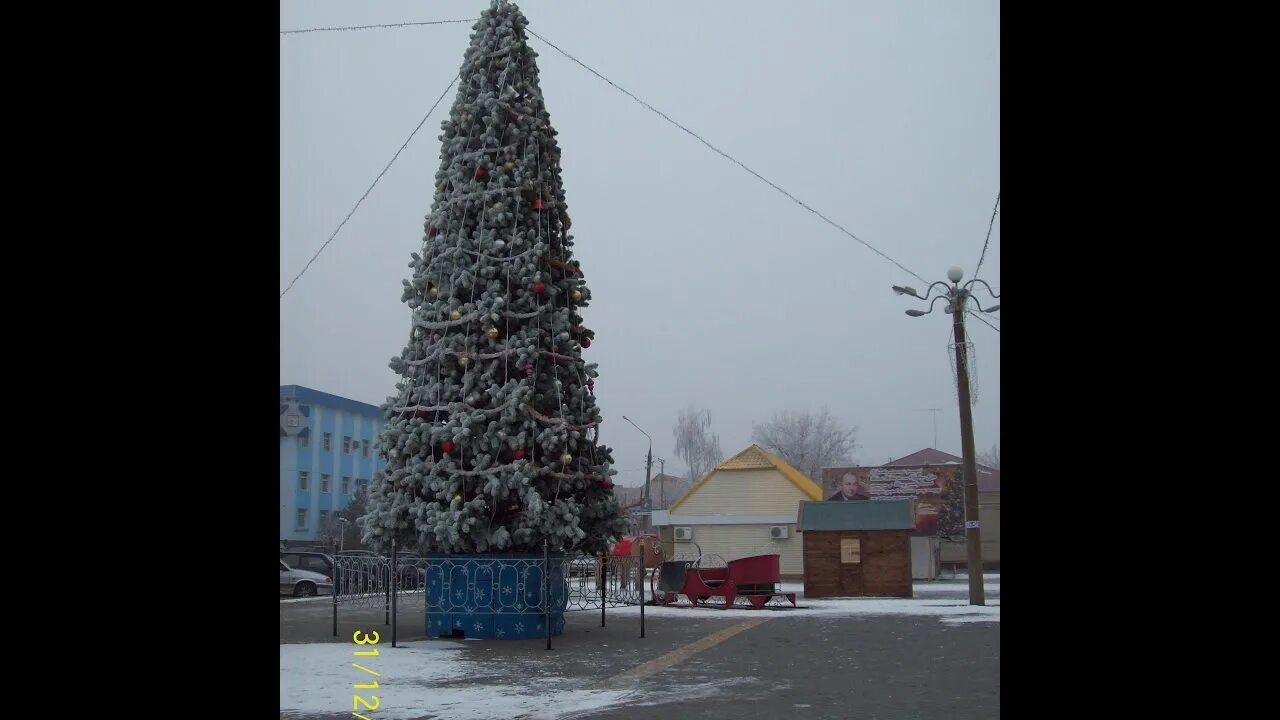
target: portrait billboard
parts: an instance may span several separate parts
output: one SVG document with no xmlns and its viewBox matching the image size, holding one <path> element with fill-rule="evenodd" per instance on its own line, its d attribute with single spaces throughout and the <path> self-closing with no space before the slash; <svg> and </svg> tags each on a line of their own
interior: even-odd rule
<svg viewBox="0 0 1280 720">
<path fill-rule="evenodd" d="M 961 475 L 960 466 L 929 466 L 849 467 L 827 468 L 823 469 L 823 493 L 826 501 L 839 502 L 914 499 L 914 535 L 925 536 L 963 534 L 963 490 L 958 479 Z M 952 526 L 959 522 L 959 532 Z"/>
</svg>

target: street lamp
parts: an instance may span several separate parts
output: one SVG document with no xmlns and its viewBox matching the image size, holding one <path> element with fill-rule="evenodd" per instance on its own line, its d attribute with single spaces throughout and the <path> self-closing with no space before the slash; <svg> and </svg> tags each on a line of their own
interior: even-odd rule
<svg viewBox="0 0 1280 720">
<path fill-rule="evenodd" d="M 946 272 L 951 284 L 939 281 L 931 284 L 923 297 L 911 287 L 891 286 L 896 294 L 907 295 L 929 303 L 929 310 L 909 309 L 904 312 L 911 317 L 920 317 L 930 314 L 938 300 L 945 300 L 944 311 L 952 315 L 955 344 L 956 370 L 959 401 L 965 494 L 964 498 L 970 605 L 985 605 L 978 499 L 977 475 L 972 420 L 966 337 L 964 321 L 966 303 L 972 299 L 976 307 L 983 312 L 991 313 L 1000 310 L 999 303 L 983 310 L 971 291 L 975 283 L 982 283 L 993 298 L 1000 298 L 986 282 L 976 278 L 962 285 L 963 269 L 953 266 Z M 934 297 L 933 288 L 941 285 L 941 291 Z"/>
<path fill-rule="evenodd" d="M 650 478 L 652 462 L 652 440 L 651 436 L 632 421 L 624 415 L 623 418 L 625 420 L 643 434 L 649 439 L 649 449 L 647 454 L 646 467 L 646 475 L 644 495 L 644 507 L 646 511 L 651 510 L 650 485 Z"/>
<path fill-rule="evenodd" d="M 342 517 L 337 517 L 340 524 L 340 552 L 344 551 L 345 537 L 345 527 L 350 521 Z"/>
</svg>

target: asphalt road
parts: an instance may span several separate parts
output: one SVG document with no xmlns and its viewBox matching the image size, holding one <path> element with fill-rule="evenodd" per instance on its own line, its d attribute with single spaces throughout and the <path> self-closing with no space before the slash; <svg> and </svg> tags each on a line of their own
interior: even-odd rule
<svg viewBox="0 0 1280 720">
<path fill-rule="evenodd" d="M 807 720 L 986 720 L 999 717 L 1000 626 L 998 622 L 947 624 L 932 616 L 807 616 L 780 611 L 762 613 L 763 622 L 713 617 L 714 611 L 690 611 L 690 617 L 647 616 L 645 639 L 640 638 L 636 614 L 606 614 L 606 627 L 600 628 L 600 611 L 569 612 L 565 634 L 554 638 L 549 652 L 544 641 L 466 641 L 464 650 L 501 666 L 540 668 L 591 686 L 633 687 L 635 700 L 598 711 L 571 715 L 574 720 L 621 720 L 656 714 L 684 719 L 803 718 Z M 353 629 L 378 629 L 387 643 L 390 636 L 382 607 L 340 608 L 338 638 L 332 636 L 332 604 L 327 599 L 281 604 L 281 642 L 348 642 Z M 409 602 L 401 610 L 398 641 L 423 643 L 421 605 Z M 954 598 L 959 605 L 965 602 L 964 586 L 958 583 L 954 592 L 930 593 L 930 599 Z M 715 634 L 740 625 L 731 637 L 716 642 Z M 477 676 L 477 686 L 493 680 Z M 987 598 L 999 601 L 998 589 Z M 347 714 L 310 718 L 351 717 Z"/>
</svg>

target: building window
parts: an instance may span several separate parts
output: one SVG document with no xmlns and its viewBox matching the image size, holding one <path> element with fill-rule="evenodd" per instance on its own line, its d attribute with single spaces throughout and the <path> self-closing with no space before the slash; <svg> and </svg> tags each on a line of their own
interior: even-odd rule
<svg viewBox="0 0 1280 720">
<path fill-rule="evenodd" d="M 343 454 L 351 454 L 352 450 L 352 438 L 349 436 L 343 436 Z"/>
<path fill-rule="evenodd" d="M 303 471 L 298 472 L 298 489 L 301 491 L 309 491 L 309 472 Z"/>
<path fill-rule="evenodd" d="M 368 457 L 370 448 L 370 440 L 362 440 L 362 452 L 364 457 Z"/>
<path fill-rule="evenodd" d="M 330 475 L 326 474 L 322 474 L 320 482 L 320 492 L 326 494 L 331 491 L 331 484 Z"/>
<path fill-rule="evenodd" d="M 298 442 L 301 447 L 309 447 L 309 433 L 305 434 L 298 435 Z"/>
<path fill-rule="evenodd" d="M 331 451 L 331 446 L 332 434 L 328 432 L 324 432 L 323 435 L 322 449 L 325 451 Z"/>
<path fill-rule="evenodd" d="M 319 515 L 320 527 L 324 527 L 329 519 L 330 515 L 330 511 L 326 510 L 320 510 Z"/>
<path fill-rule="evenodd" d="M 343 495 L 347 495 L 351 494 L 351 477 L 345 475 L 342 480 L 341 493 Z"/>
<path fill-rule="evenodd" d="M 308 512 L 307 509 L 298 509 L 296 517 L 296 529 L 301 530 L 307 529 L 307 516 Z"/>
<path fill-rule="evenodd" d="M 366 488 L 369 482 L 369 479 L 357 479 L 356 483 L 358 488 Z"/>
</svg>

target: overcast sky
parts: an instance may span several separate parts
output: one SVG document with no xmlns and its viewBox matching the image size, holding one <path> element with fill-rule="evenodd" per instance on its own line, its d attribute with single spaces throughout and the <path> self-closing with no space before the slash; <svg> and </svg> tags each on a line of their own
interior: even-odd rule
<svg viewBox="0 0 1280 720">
<path fill-rule="evenodd" d="M 604 417 L 600 441 L 614 448 L 621 485 L 641 483 L 647 440 L 621 417 L 627 415 L 649 433 L 670 474 L 686 471 L 674 452 L 672 429 L 678 410 L 691 402 L 709 409 L 726 456 L 750 444 L 751 427 L 777 411 L 828 408 L 858 430 L 856 459 L 870 465 L 935 445 L 931 408 L 937 408 L 937 449 L 961 454 L 948 314 L 911 319 L 902 312 L 920 303 L 892 294 L 891 284 L 924 285 L 534 38 L 547 110 L 557 134 L 576 252 L 593 295 L 583 317 L 597 338 L 584 357 L 600 366 L 595 391 Z M 517 3 L 537 32 L 932 283 L 957 264 L 973 277 L 999 186 L 999 3 L 895 0 L 648 0 L 527 0 Z M 471 32 L 471 23 L 280 36 L 280 286 L 283 290 L 337 226 L 456 74 Z M 395 388 L 388 364 L 408 340 L 409 309 L 399 300 L 411 253 L 420 249 L 440 153 L 439 126 L 453 100 L 452 90 L 336 238 L 281 301 L 280 383 L 301 385 L 379 405 Z M 287 0 L 280 5 L 280 29 L 475 18 L 490 0 L 385 1 Z M 972 318 L 966 325 L 976 348 L 975 438 L 980 452 L 1000 440 L 1000 335 Z M 979 277 L 1000 288 L 1000 221 L 997 217 Z"/>
</svg>

